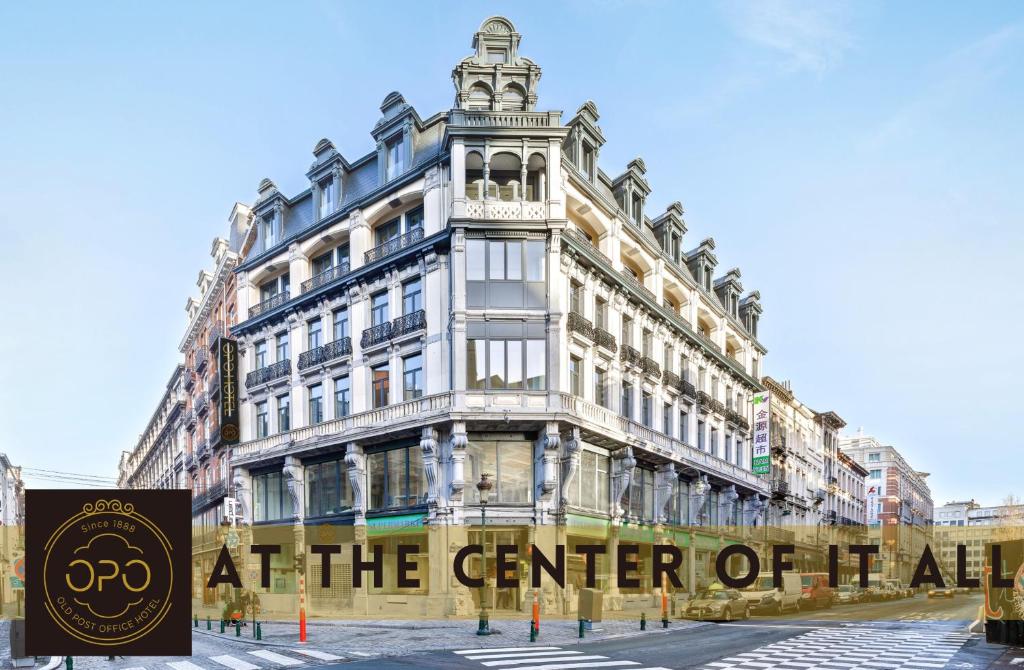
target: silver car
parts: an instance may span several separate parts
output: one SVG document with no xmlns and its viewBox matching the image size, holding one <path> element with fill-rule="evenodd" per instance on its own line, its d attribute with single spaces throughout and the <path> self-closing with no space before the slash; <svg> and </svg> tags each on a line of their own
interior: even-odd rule
<svg viewBox="0 0 1024 670">
<path fill-rule="evenodd" d="M 686 618 L 701 620 L 716 620 L 731 621 L 735 619 L 749 619 L 749 608 L 746 600 L 736 589 L 709 589 L 704 591 L 688 603 L 685 613 Z"/>
</svg>

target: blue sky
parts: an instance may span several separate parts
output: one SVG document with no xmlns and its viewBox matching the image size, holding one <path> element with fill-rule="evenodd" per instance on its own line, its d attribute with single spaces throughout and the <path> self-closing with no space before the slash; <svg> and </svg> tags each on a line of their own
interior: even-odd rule
<svg viewBox="0 0 1024 670">
<path fill-rule="evenodd" d="M 543 67 L 539 108 L 564 110 L 566 121 L 587 98 L 597 103 L 606 138 L 601 167 L 615 175 L 637 154 L 649 165 L 650 214 L 679 199 L 686 209 L 689 247 L 713 235 L 722 270 L 739 265 L 746 289 L 760 289 L 765 310 L 761 330 L 769 375 L 792 380 L 797 396 L 816 409 L 835 409 L 848 423 L 897 446 L 916 467 L 930 472 L 935 502 L 972 497 L 991 504 L 1019 492 L 1020 400 L 1022 302 L 1021 293 L 1024 65 L 1024 7 L 1017 3 L 625 2 L 425 3 L 4 3 L 0 8 L 0 266 L 8 280 L 0 345 L 0 451 L 28 466 L 113 476 L 120 451 L 134 446 L 171 372 L 185 324 L 184 304 L 234 201 L 252 202 L 258 181 L 267 175 L 289 194 L 302 189 L 314 144 L 326 135 L 351 159 L 367 153 L 383 96 L 398 89 L 425 117 L 452 104 L 451 67 L 470 51 L 471 36 L 488 13 L 506 14 L 524 36 L 520 50 Z"/>
</svg>

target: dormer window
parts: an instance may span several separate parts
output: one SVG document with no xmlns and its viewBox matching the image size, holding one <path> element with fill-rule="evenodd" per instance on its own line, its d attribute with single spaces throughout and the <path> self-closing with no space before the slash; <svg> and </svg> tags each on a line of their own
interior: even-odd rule
<svg viewBox="0 0 1024 670">
<path fill-rule="evenodd" d="M 491 64 L 503 64 L 507 62 L 507 52 L 504 50 L 489 50 L 487 56 L 487 62 Z"/>
<path fill-rule="evenodd" d="M 712 290 L 712 272 L 710 266 L 706 265 L 704 267 L 704 286 L 705 290 L 710 291 Z"/>
<path fill-rule="evenodd" d="M 334 179 L 327 179 L 322 181 L 318 184 L 319 192 L 319 218 L 323 218 L 334 212 L 336 208 L 334 185 Z"/>
<path fill-rule="evenodd" d="M 270 249 L 280 241 L 280 232 L 276 214 L 272 213 L 262 218 L 261 222 L 263 242 L 263 246 L 264 250 Z"/>
<path fill-rule="evenodd" d="M 582 142 L 580 162 L 579 167 L 586 178 L 591 181 L 594 180 L 596 168 L 595 163 L 595 151 L 588 142 Z"/>
<path fill-rule="evenodd" d="M 390 141 L 386 145 L 386 169 L 385 174 L 388 181 L 392 180 L 404 172 L 404 139 L 400 136 Z"/>
<path fill-rule="evenodd" d="M 485 111 L 491 109 L 491 95 L 489 90 L 481 84 L 476 84 L 469 89 L 468 110 Z"/>
<path fill-rule="evenodd" d="M 641 196 L 634 193 L 632 197 L 632 216 L 633 220 L 638 226 L 642 224 L 643 220 L 643 200 Z"/>
</svg>

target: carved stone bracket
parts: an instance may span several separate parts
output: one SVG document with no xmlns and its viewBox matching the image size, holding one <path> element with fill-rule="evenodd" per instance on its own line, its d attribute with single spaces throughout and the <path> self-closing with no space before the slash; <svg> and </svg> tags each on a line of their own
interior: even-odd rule
<svg viewBox="0 0 1024 670">
<path fill-rule="evenodd" d="M 678 477 L 674 463 L 670 462 L 658 467 L 655 477 L 655 513 L 658 521 L 664 523 L 668 521 L 668 509 L 674 495 L 678 481 Z"/>
<path fill-rule="evenodd" d="M 735 485 L 730 485 L 727 487 L 723 488 L 719 499 L 720 501 L 719 517 L 721 525 L 727 525 L 726 520 L 732 521 L 729 511 L 731 510 L 735 502 L 740 497 L 736 490 Z"/>
<path fill-rule="evenodd" d="M 540 438 L 542 466 L 542 480 L 540 486 L 539 502 L 550 502 L 553 493 L 557 487 L 557 466 L 559 449 L 561 442 L 561 437 L 558 431 L 558 422 L 547 422 L 545 431 Z"/>
<path fill-rule="evenodd" d="M 612 455 L 612 500 L 610 513 L 614 520 L 619 520 L 623 516 L 622 499 L 629 487 L 636 464 L 631 445 L 615 451 Z"/>
<path fill-rule="evenodd" d="M 356 520 L 356 525 L 365 525 L 366 495 L 364 483 L 366 469 L 365 454 L 361 446 L 354 442 L 347 443 L 345 458 L 349 479 L 353 494 L 353 509 Z"/>
<path fill-rule="evenodd" d="M 244 468 L 236 467 L 233 471 L 233 478 L 234 496 L 237 501 L 239 518 L 238 523 L 249 526 L 252 522 L 251 497 L 251 479 L 249 474 Z"/>
<path fill-rule="evenodd" d="M 580 437 L 580 431 L 578 427 L 573 427 L 568 438 L 564 441 L 564 455 L 562 461 L 562 480 L 560 496 L 560 505 L 564 506 L 568 504 L 569 500 L 569 491 L 579 467 L 580 460 L 582 449 L 582 443 Z"/>
<path fill-rule="evenodd" d="M 453 505 L 461 506 L 464 499 L 465 478 L 464 465 L 468 443 L 468 436 L 465 422 L 455 421 L 451 430 L 451 459 L 452 467 L 450 489 L 450 500 Z"/>
<path fill-rule="evenodd" d="M 292 507 L 292 519 L 301 522 L 304 517 L 304 469 L 299 458 L 292 456 L 286 456 L 285 463 L 282 472 L 287 488 Z"/>
<path fill-rule="evenodd" d="M 425 474 L 427 482 L 427 503 L 429 507 L 434 508 L 439 504 L 439 479 L 438 475 L 439 465 L 439 453 L 436 429 L 429 427 L 424 427 L 421 434 L 420 447 L 422 451 Z"/>
</svg>

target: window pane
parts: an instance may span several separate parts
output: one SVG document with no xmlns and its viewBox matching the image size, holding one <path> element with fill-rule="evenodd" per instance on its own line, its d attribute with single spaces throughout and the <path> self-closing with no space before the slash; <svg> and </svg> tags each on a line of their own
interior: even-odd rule
<svg viewBox="0 0 1024 670">
<path fill-rule="evenodd" d="M 580 473 L 579 473 L 581 489 L 581 505 L 589 509 L 596 509 L 597 481 L 596 464 L 597 458 L 597 454 L 587 451 L 583 451 L 581 458 Z"/>
<path fill-rule="evenodd" d="M 467 340 L 467 379 L 466 384 L 468 389 L 483 389 L 485 385 L 486 376 L 485 355 L 486 340 L 475 339 Z"/>
<path fill-rule="evenodd" d="M 370 492 L 369 509 L 381 509 L 385 507 L 385 452 L 379 452 L 367 456 L 367 467 Z"/>
<path fill-rule="evenodd" d="M 522 281 L 522 243 L 518 241 L 507 242 L 507 279 L 511 280 Z"/>
<path fill-rule="evenodd" d="M 479 239 L 471 239 L 466 241 L 466 254 L 467 280 L 472 281 L 481 281 L 485 280 L 485 248 L 486 244 L 485 240 Z"/>
<path fill-rule="evenodd" d="M 409 470 L 408 498 L 407 505 L 413 505 L 426 503 L 427 485 L 424 473 L 423 457 L 422 450 L 417 446 L 408 448 Z"/>
<path fill-rule="evenodd" d="M 517 441 L 515 442 L 499 442 L 497 446 L 499 460 L 498 477 L 499 497 L 500 502 L 509 503 L 527 503 L 531 501 L 533 462 L 531 442 Z"/>
<path fill-rule="evenodd" d="M 505 270 L 504 265 L 505 255 L 504 242 L 488 242 L 489 256 L 489 271 L 488 278 L 494 280 L 500 280 L 505 278 Z"/>
<path fill-rule="evenodd" d="M 538 240 L 526 241 L 526 253 L 527 275 L 526 279 L 529 281 L 543 281 L 545 277 L 545 242 Z"/>
<path fill-rule="evenodd" d="M 507 342 L 507 388 L 519 389 L 523 388 L 523 345 L 522 341 L 516 340 L 511 340 Z"/>
<path fill-rule="evenodd" d="M 387 452 L 387 498 L 386 505 L 390 507 L 405 506 L 406 470 L 405 448 Z"/>
<path fill-rule="evenodd" d="M 489 343 L 489 382 L 488 386 L 491 388 L 505 388 L 505 342 L 502 340 L 491 340 Z"/>
<path fill-rule="evenodd" d="M 544 340 L 527 340 L 527 387 L 531 390 L 542 390 L 546 389 L 546 380 L 545 376 L 546 366 L 546 349 Z"/>
<path fill-rule="evenodd" d="M 496 443 L 491 441 L 480 441 L 472 440 L 467 444 L 466 469 L 469 475 L 466 479 L 465 496 L 470 503 L 479 503 L 479 493 L 474 484 L 479 481 L 482 473 L 490 474 L 492 483 L 497 477 Z M 496 493 L 492 491 L 492 499 Z"/>
</svg>

